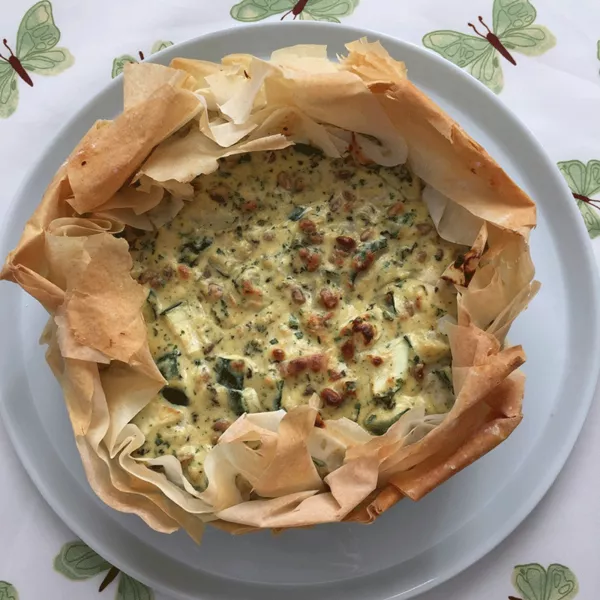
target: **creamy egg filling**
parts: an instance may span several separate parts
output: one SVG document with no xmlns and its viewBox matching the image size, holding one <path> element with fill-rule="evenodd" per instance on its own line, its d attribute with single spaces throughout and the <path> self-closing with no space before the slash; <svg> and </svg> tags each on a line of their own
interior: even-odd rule
<svg viewBox="0 0 600 600">
<path fill-rule="evenodd" d="M 439 238 L 421 196 L 421 181 L 404 166 L 389 168 L 356 164 L 352 159 L 330 159 L 308 146 L 298 145 L 282 151 L 246 154 L 222 160 L 218 172 L 195 180 L 196 197 L 169 224 L 154 232 L 126 231 L 134 264 L 132 275 L 148 289 L 145 315 L 151 352 L 168 385 L 133 420 L 147 439 L 136 455 L 150 458 L 171 453 L 180 460 L 186 475 L 199 490 L 205 486 L 203 460 L 223 432 L 240 414 L 292 408 L 307 403 L 314 394 L 319 395 L 323 419 L 348 417 L 373 434 L 382 434 L 408 409 L 421 405 L 428 414 L 448 412 L 454 400 L 448 340 L 438 329 L 438 319 L 456 314 L 456 292 L 439 277 L 450 263 L 460 259 L 466 249 Z"/>
</svg>

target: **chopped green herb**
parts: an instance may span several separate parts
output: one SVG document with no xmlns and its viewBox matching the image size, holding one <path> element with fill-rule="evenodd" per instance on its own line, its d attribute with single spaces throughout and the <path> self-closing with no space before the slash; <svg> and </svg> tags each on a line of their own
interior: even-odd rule
<svg viewBox="0 0 600 600">
<path fill-rule="evenodd" d="M 141 244 L 141 250 L 144 251 L 148 251 L 150 255 L 154 255 L 156 248 L 156 240 L 154 239 L 144 239 L 142 243 Z"/>
<path fill-rule="evenodd" d="M 344 384 L 344 393 L 347 394 L 351 394 L 357 391 L 357 385 L 356 381 L 346 381 Z"/>
<path fill-rule="evenodd" d="M 360 247 L 360 251 L 367 250 L 375 253 L 382 250 L 387 248 L 388 244 L 387 238 L 381 237 L 371 242 L 364 244 Z"/>
<path fill-rule="evenodd" d="M 193 267 L 197 264 L 200 253 L 209 247 L 213 243 L 212 239 L 206 236 L 187 242 L 179 247 L 179 262 L 187 265 Z"/>
<path fill-rule="evenodd" d="M 388 241 L 384 236 L 371 242 L 361 244 L 354 253 L 354 261 L 359 265 L 363 265 L 358 267 L 350 273 L 350 280 L 352 284 L 354 283 L 359 271 L 363 269 L 365 265 L 370 264 L 367 262 L 368 256 L 387 248 L 388 244 Z"/>
<path fill-rule="evenodd" d="M 412 246 L 406 246 L 401 249 L 398 254 L 401 261 L 405 261 L 407 257 L 413 253 L 417 246 L 417 242 L 413 242 Z"/>
<path fill-rule="evenodd" d="M 221 299 L 220 301 L 221 311 L 222 313 L 225 318 L 229 317 L 229 312 L 228 307 L 225 301 L 226 300 Z"/>
<path fill-rule="evenodd" d="M 262 345 L 256 340 L 252 340 L 245 344 L 243 352 L 245 356 L 251 356 L 256 354 L 262 352 Z"/>
<path fill-rule="evenodd" d="M 411 210 L 403 215 L 400 220 L 400 223 L 409 227 L 413 225 L 415 220 L 416 214 L 414 210 Z"/>
<path fill-rule="evenodd" d="M 155 445 L 157 446 L 161 446 L 163 445 L 167 447 L 170 447 L 170 443 L 162 438 L 162 435 L 158 431 L 156 434 L 155 441 Z"/>
</svg>

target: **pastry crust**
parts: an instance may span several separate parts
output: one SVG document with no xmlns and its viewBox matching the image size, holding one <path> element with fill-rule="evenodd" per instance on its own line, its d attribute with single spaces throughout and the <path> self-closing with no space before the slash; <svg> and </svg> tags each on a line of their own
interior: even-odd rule
<svg viewBox="0 0 600 600">
<path fill-rule="evenodd" d="M 405 496 L 417 500 L 506 439 L 520 422 L 525 377 L 518 370 L 526 359 L 521 346 L 505 347 L 505 333 L 538 289 L 527 241 L 537 217 L 534 204 L 477 142 L 407 79 L 404 63 L 393 60 L 379 44 L 359 40 L 348 45 L 348 56 L 329 62 L 324 46 L 302 46 L 276 51 L 269 62 L 246 55 L 226 56 L 220 64 L 176 58 L 170 68 L 152 64 L 126 65 L 124 112 L 112 122 L 96 122 L 58 172 L 27 225 L 17 248 L 8 256 L 0 278 L 16 282 L 44 306 L 51 315 L 42 338 L 48 345 L 47 359 L 63 390 L 77 445 L 91 486 L 103 501 L 120 511 L 136 513 L 157 531 L 170 532 L 182 527 L 198 541 L 206 521 L 235 534 L 262 528 L 304 527 L 331 521 L 371 522 Z M 314 427 L 318 411 L 312 407 L 240 416 L 206 458 L 207 489 L 199 494 L 184 478 L 177 460 L 170 455 L 157 459 L 164 472 L 152 470 L 131 454 L 143 444 L 143 435 L 131 420 L 165 384 L 150 354 L 142 314 L 144 291 L 130 276 L 131 260 L 126 241 L 116 236 L 127 225 L 149 230 L 166 224 L 193 195 L 192 179 L 217 169 L 217 159 L 234 154 L 284 148 L 296 142 L 311 143 L 330 156 L 340 156 L 357 143 L 363 159 L 389 166 L 407 162 L 426 185 L 424 197 L 440 237 L 472 248 L 461 265 L 450 265 L 445 274 L 458 288 L 458 320 L 444 325 L 452 349 L 455 404 L 448 414 L 428 416 L 420 409 L 410 410 L 382 436 L 372 436 L 347 419 L 325 421 L 325 427 Z M 321 480 L 311 460 L 308 445 L 316 440 L 326 442 L 343 455 L 343 464 Z M 241 473 L 254 490 L 251 499 L 241 493 L 235 480 Z"/>
</svg>

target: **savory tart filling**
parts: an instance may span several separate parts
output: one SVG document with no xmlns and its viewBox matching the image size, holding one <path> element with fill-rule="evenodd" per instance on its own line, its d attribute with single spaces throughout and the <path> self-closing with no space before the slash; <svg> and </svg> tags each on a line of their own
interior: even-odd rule
<svg viewBox="0 0 600 600">
<path fill-rule="evenodd" d="M 200 490 L 205 486 L 203 459 L 231 423 L 241 414 L 286 409 L 318 400 L 323 418 L 349 417 L 373 435 L 383 434 L 408 409 L 421 405 L 428 414 L 447 413 L 454 402 L 449 341 L 438 329 L 439 318 L 456 313 L 456 291 L 440 278 L 449 263 L 460 262 L 466 248 L 440 239 L 421 196 L 421 182 L 406 167 L 363 166 L 352 159 L 330 159 L 311 147 L 297 145 L 286 150 L 238 155 L 222 160 L 218 172 L 195 179 L 196 197 L 168 224 L 154 232 L 126 231 L 134 261 L 133 276 L 148 289 L 145 315 L 151 352 L 168 385 L 133 420 L 147 439 L 135 456 L 154 457 L 171 453 L 179 459 L 190 482 Z"/>
<path fill-rule="evenodd" d="M 90 485 L 103 502 L 120 511 L 137 514 L 156 531 L 167 533 L 182 527 L 199 543 L 206 522 L 232 533 L 350 521 L 370 523 L 404 497 L 417 501 L 508 438 L 522 420 L 524 348 L 505 344 L 510 326 L 539 290 L 527 240 L 536 223 L 536 205 L 466 131 L 408 79 L 405 64 L 392 58 L 381 44 L 363 39 L 346 44 L 347 53 L 330 62 L 326 46 L 302 45 L 275 50 L 269 60 L 245 54 L 228 54 L 219 63 L 176 57 L 169 67 L 147 62 L 125 65 L 122 114 L 94 123 L 56 173 L 0 273 L 36 298 L 51 315 L 41 338 L 49 346 L 45 358 L 62 387 L 77 446 Z M 333 160 L 306 146 L 289 146 L 306 141 Z M 468 250 L 441 241 L 435 231 Z M 412 167 L 381 168 L 408 162 Z"/>
</svg>

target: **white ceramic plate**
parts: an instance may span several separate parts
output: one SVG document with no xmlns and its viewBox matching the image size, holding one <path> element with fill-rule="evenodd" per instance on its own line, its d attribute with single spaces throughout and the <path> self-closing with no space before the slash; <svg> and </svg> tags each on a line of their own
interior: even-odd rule
<svg viewBox="0 0 600 600">
<path fill-rule="evenodd" d="M 529 358 L 525 368 L 528 378 L 523 423 L 506 443 L 416 504 L 406 499 L 369 527 L 354 524 L 330 525 L 274 536 L 266 532 L 236 538 L 210 528 L 200 548 L 182 533 L 166 536 L 151 531 L 135 516 L 120 514 L 106 507 L 95 497 L 85 479 L 59 388 L 50 373 L 37 341 L 46 319 L 44 311 L 14 285 L 3 284 L 0 299 L 2 410 L 5 423 L 23 464 L 50 505 L 79 536 L 113 564 L 156 589 L 186 598 L 249 600 L 271 598 L 333 600 L 408 598 L 445 580 L 475 562 L 508 535 L 541 499 L 565 462 L 586 416 L 597 378 L 600 334 L 597 308 L 600 300 L 596 271 L 587 234 L 563 179 L 537 142 L 492 93 L 469 76 L 432 53 L 385 36 L 370 33 L 370 39 L 380 38 L 392 55 L 406 62 L 412 79 L 464 126 L 536 200 L 539 208 L 539 227 L 532 237 L 532 251 L 543 290 L 511 331 L 511 342 L 524 344 Z M 167 64 L 174 56 L 195 57 L 217 61 L 226 53 L 245 52 L 267 57 L 274 48 L 301 43 L 327 44 L 332 53 L 343 51 L 343 44 L 369 33 L 337 25 L 274 22 L 213 33 L 160 53 L 151 60 Z M 121 108 L 121 82 L 116 80 L 74 117 L 48 149 L 13 202 L 0 243 L 3 255 L 16 244 L 19 234 L 54 172 L 92 123 L 99 118 L 112 118 Z"/>
</svg>

